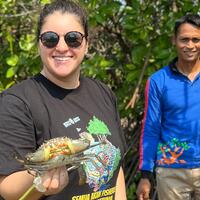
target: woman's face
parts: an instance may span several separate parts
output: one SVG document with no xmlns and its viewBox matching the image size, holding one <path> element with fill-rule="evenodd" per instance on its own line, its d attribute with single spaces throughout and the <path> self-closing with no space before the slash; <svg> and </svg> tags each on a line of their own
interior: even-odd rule
<svg viewBox="0 0 200 200">
<path fill-rule="evenodd" d="M 55 82 L 55 80 L 64 81 L 76 81 L 79 79 L 80 69 L 80 65 L 83 59 L 88 47 L 87 41 L 85 37 L 83 37 L 83 41 L 79 47 L 74 48 L 67 45 L 64 39 L 64 35 L 69 32 L 74 31 L 81 32 L 84 36 L 84 30 L 80 23 L 79 18 L 75 15 L 67 13 L 62 13 L 57 11 L 45 17 L 44 23 L 41 29 L 41 34 L 45 32 L 51 31 L 56 33 L 60 36 L 58 44 L 52 48 L 46 48 L 39 39 L 39 51 L 43 64 L 43 68 L 42 72 L 46 77 Z"/>
</svg>

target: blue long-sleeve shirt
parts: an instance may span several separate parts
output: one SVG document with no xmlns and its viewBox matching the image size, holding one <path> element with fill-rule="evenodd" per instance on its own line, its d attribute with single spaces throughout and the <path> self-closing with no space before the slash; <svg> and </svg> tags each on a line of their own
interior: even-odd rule
<svg viewBox="0 0 200 200">
<path fill-rule="evenodd" d="M 147 81 L 145 92 L 145 108 L 140 143 L 140 160 L 139 169 L 152 172 L 155 166 L 171 168 L 195 168 L 200 167 L 200 74 L 197 75 L 193 81 L 189 80 L 186 76 L 177 71 L 177 69 L 173 66 L 169 65 L 164 67 L 152 75 Z"/>
</svg>

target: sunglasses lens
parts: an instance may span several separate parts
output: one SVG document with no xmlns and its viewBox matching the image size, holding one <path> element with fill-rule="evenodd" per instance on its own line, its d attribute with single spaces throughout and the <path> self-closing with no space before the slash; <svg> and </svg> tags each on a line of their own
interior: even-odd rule
<svg viewBox="0 0 200 200">
<path fill-rule="evenodd" d="M 65 41 L 69 47 L 76 48 L 80 46 L 82 42 L 84 36 L 80 33 L 78 32 L 72 31 L 74 32 L 68 32 L 65 36 Z"/>
<path fill-rule="evenodd" d="M 47 48 L 51 48 L 55 47 L 58 43 L 59 39 L 59 37 L 56 33 L 52 32 L 46 32 L 42 34 L 40 38 L 43 45 L 47 47 Z"/>
</svg>

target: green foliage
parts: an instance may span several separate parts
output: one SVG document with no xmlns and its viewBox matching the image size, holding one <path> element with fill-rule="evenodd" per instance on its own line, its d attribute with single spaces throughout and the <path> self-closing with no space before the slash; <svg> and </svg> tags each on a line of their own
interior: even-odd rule
<svg viewBox="0 0 200 200">
<path fill-rule="evenodd" d="M 94 0 L 81 0 L 80 2 L 87 8 L 89 16 L 89 23 L 91 28 L 89 41 L 90 47 L 87 57 L 82 65 L 82 73 L 91 77 L 96 78 L 101 80 L 110 86 L 116 94 L 118 101 L 118 105 L 122 119 L 126 121 L 124 128 L 127 139 L 129 145 L 131 136 L 135 133 L 135 128 L 140 126 L 143 110 L 143 95 L 144 87 L 147 77 L 160 68 L 165 65 L 175 56 L 175 52 L 171 42 L 171 37 L 173 33 L 173 27 L 176 19 L 189 12 L 195 13 L 200 12 L 198 0 L 177 0 L 173 1 L 165 0 L 160 1 L 156 0 Z M 36 39 L 36 23 L 38 12 L 43 5 L 51 0 L 0 0 L 0 91 L 1 91 L 22 80 L 39 72 L 41 65 L 40 59 L 38 55 Z M 137 97 L 137 102 L 134 109 L 124 109 L 131 98 L 134 89 L 137 85 L 145 63 L 147 63 L 147 67 L 144 72 Z M 128 192 L 129 199 L 134 199 L 134 183 L 132 182 Z"/>
<path fill-rule="evenodd" d="M 134 197 L 133 194 L 135 194 L 136 190 L 136 186 L 137 187 L 135 183 L 131 184 L 128 191 L 127 192 L 127 199 L 134 200 L 136 200 L 137 199 L 135 195 Z"/>
<path fill-rule="evenodd" d="M 0 29 L 1 27 L 0 40 L 1 45 L 0 52 L 0 91 L 1 91 L 9 87 L 15 83 L 24 79 L 29 76 L 31 76 L 39 71 L 40 67 L 40 60 L 37 54 L 37 46 L 35 42 L 35 32 L 36 22 L 38 10 L 41 6 L 40 2 L 28 0 L 26 1 L 21 0 L 15 1 L 17 0 L 0 0 Z"/>
</svg>

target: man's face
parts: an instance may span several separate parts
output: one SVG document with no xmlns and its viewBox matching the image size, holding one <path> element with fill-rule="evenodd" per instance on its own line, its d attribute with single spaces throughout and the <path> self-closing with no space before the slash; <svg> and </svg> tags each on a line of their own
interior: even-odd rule
<svg viewBox="0 0 200 200">
<path fill-rule="evenodd" d="M 196 60 L 200 58 L 200 28 L 197 27 L 187 23 L 185 23 L 180 26 L 177 34 L 174 38 L 173 43 L 175 44 L 177 52 L 179 59 L 183 61 L 184 62 L 196 62 Z"/>
</svg>

